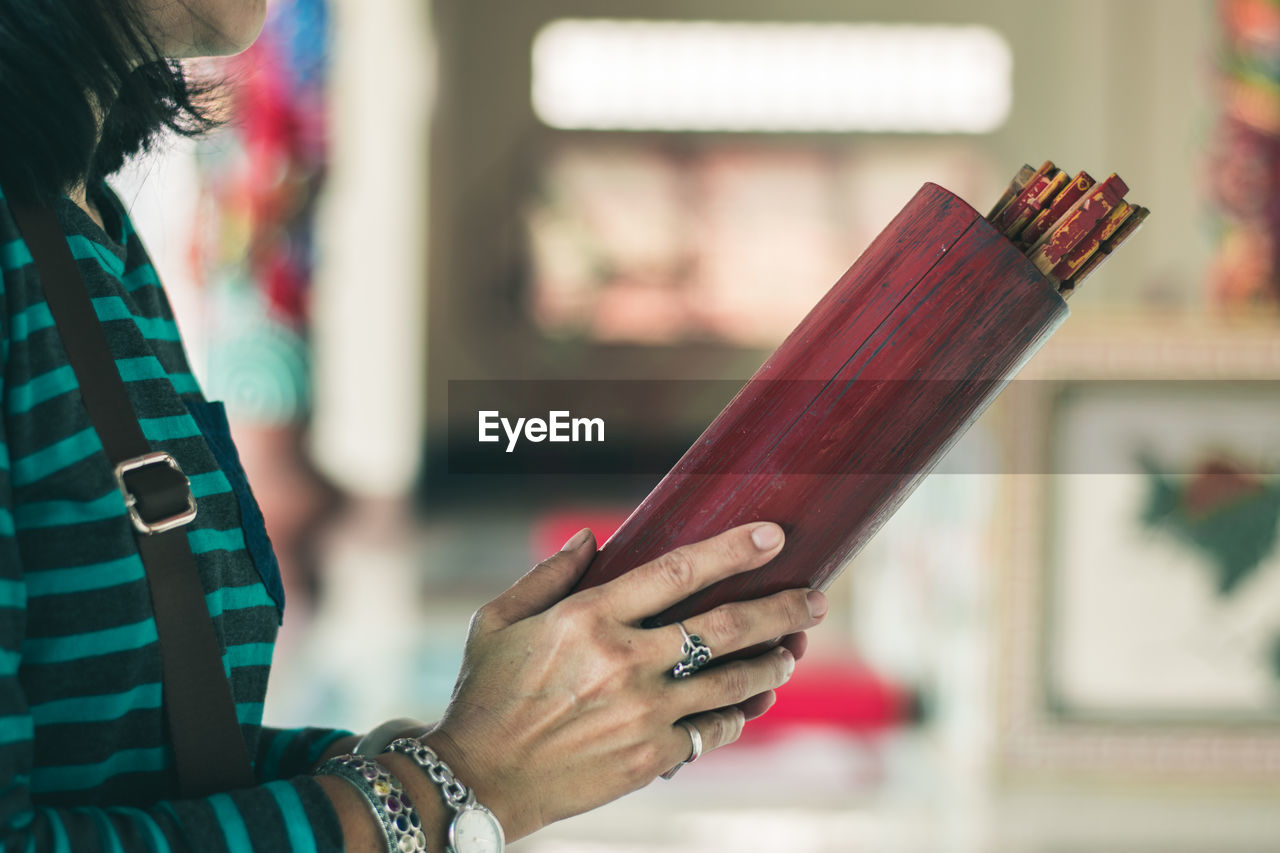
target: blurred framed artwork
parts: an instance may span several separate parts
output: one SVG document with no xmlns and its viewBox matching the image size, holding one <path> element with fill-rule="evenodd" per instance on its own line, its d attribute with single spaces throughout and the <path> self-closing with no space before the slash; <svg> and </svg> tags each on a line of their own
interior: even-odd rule
<svg viewBox="0 0 1280 853">
<path fill-rule="evenodd" d="M 1065 332 L 1006 393 L 1000 415 L 1006 456 L 1000 535 L 1004 560 L 999 586 L 999 749 L 1002 769 L 1013 774 L 1098 772 L 1134 776 L 1280 780 L 1280 329 L 1245 327 L 1082 326 Z"/>
</svg>

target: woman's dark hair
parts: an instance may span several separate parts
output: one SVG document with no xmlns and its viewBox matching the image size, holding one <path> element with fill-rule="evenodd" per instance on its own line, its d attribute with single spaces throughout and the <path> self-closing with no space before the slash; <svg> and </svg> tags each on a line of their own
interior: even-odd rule
<svg viewBox="0 0 1280 853">
<path fill-rule="evenodd" d="M 0 186 L 12 197 L 30 199 L 58 195 L 85 180 L 91 185 L 120 168 L 128 157 L 147 148 L 161 131 L 168 129 L 187 136 L 197 135 L 217 125 L 202 101 L 208 89 L 190 84 L 178 63 L 161 58 L 155 44 L 142 27 L 135 0 L 0 0 Z M 99 115 L 105 107 L 107 113 L 99 134 Z"/>
</svg>

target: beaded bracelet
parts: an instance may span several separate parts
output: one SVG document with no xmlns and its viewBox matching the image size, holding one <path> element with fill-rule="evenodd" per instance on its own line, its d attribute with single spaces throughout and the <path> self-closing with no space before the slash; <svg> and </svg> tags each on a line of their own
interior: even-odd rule
<svg viewBox="0 0 1280 853">
<path fill-rule="evenodd" d="M 331 758 L 314 771 L 314 775 L 336 775 L 356 787 L 369 803 L 383 831 L 389 853 L 427 853 L 427 842 L 420 818 L 399 781 L 376 761 L 361 755 L 350 754 Z"/>
</svg>

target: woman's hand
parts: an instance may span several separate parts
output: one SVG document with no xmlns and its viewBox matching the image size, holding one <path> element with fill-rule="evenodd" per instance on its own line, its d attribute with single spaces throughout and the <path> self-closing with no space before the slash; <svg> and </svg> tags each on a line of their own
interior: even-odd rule
<svg viewBox="0 0 1280 853">
<path fill-rule="evenodd" d="M 727 604 L 684 621 L 719 656 L 782 636 L 793 635 L 784 644 L 753 659 L 731 662 L 677 681 L 669 673 L 681 657 L 682 634 L 675 625 L 649 630 L 639 623 L 720 579 L 764 565 L 780 551 L 784 539 L 779 526 L 757 522 L 673 551 L 606 584 L 565 597 L 592 560 L 595 540 L 586 530 L 475 614 L 455 694 L 439 726 L 424 738 L 500 819 L 510 839 L 522 837 L 546 824 L 594 808 L 646 784 L 690 755 L 690 734 L 675 722 L 686 717 L 698 727 L 706 751 L 736 741 L 748 716 L 758 716 L 772 704 L 772 690 L 788 680 L 804 644 L 802 632 L 820 622 L 828 607 L 822 593 L 799 588 L 750 602 Z"/>
</svg>

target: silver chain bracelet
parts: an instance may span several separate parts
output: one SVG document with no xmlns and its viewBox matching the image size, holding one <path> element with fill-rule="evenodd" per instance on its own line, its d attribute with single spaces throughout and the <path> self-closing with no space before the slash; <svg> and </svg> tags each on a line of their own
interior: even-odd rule
<svg viewBox="0 0 1280 853">
<path fill-rule="evenodd" d="M 505 848 L 505 836 L 502 826 L 495 815 L 477 802 L 473 791 L 455 777 L 450 767 L 429 747 L 416 738 L 401 738 L 392 742 L 384 751 L 406 755 L 421 767 L 431 781 L 437 785 L 446 804 L 455 814 L 448 830 L 448 853 L 501 853 Z"/>
</svg>

